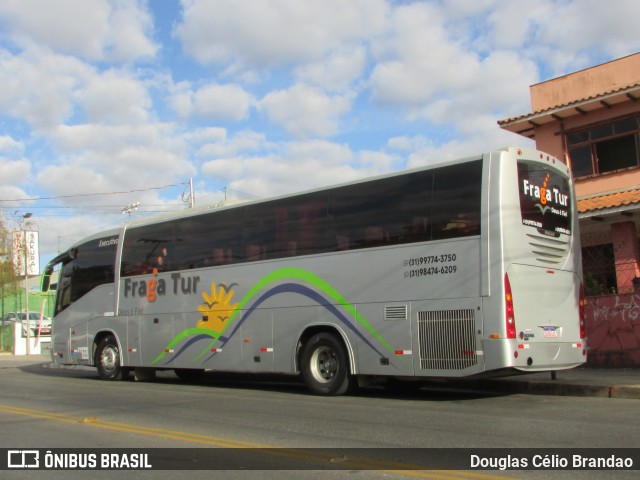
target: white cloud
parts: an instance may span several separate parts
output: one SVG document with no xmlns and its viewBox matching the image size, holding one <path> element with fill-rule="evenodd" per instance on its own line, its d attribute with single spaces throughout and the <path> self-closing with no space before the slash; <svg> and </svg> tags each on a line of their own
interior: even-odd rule
<svg viewBox="0 0 640 480">
<path fill-rule="evenodd" d="M 20 155 L 24 152 L 24 143 L 20 141 L 17 141 L 10 136 L 6 135 L 2 135 L 0 138 L 0 153 L 11 156 Z"/>
<path fill-rule="evenodd" d="M 124 125 L 119 126 L 95 125 L 61 126 L 50 138 L 58 161 L 42 167 L 34 179 L 55 195 L 66 195 L 93 192 L 112 192 L 154 187 L 184 182 L 196 173 L 196 169 L 186 155 L 187 147 L 175 133 L 174 126 L 163 124 L 152 124 L 140 126 Z"/>
<path fill-rule="evenodd" d="M 295 137 L 328 136 L 334 134 L 338 128 L 338 118 L 348 112 L 351 106 L 351 100 L 346 96 L 335 95 L 331 96 L 316 88 L 301 84 L 297 84 L 287 90 L 273 91 L 266 95 L 258 104 L 259 110 L 264 111 L 272 122 L 281 126 L 290 134 Z"/>
<path fill-rule="evenodd" d="M 169 80 L 167 103 L 180 119 L 187 119 L 192 114 L 193 108 L 193 96 L 192 87 L 190 83 L 186 81 L 182 81 L 174 84 Z"/>
<path fill-rule="evenodd" d="M 423 135 L 416 135 L 412 136 L 402 135 L 404 136 L 395 137 L 388 139 L 387 145 L 390 149 L 395 150 L 405 151 L 418 150 L 425 147 L 427 141 Z"/>
<path fill-rule="evenodd" d="M 417 116 L 423 116 L 435 124 L 456 124 L 459 132 L 464 134 L 472 133 L 472 129 L 467 127 L 467 124 L 474 124 L 477 117 L 484 118 L 488 115 L 493 115 L 494 119 L 498 120 L 505 111 L 514 114 L 525 113 L 530 107 L 530 101 L 527 89 L 522 88 L 523 84 L 534 84 L 537 77 L 537 68 L 533 62 L 520 59 L 515 53 L 506 51 L 497 51 L 486 58 L 478 64 L 473 76 L 465 79 L 464 83 L 455 88 L 451 88 L 432 100 L 426 103 L 423 109 L 416 109 L 413 113 Z"/>
<path fill-rule="evenodd" d="M 106 36 L 104 49 L 106 59 L 113 61 L 122 61 L 126 62 L 142 58 L 150 58 L 156 55 L 158 47 L 149 37 L 153 29 L 153 20 L 146 8 L 146 2 L 128 0 L 124 2 L 118 1 L 110 1 L 112 9 L 109 21 L 110 27 Z"/>
<path fill-rule="evenodd" d="M 30 177 L 31 173 L 31 166 L 29 161 L 23 158 L 16 160 L 11 160 L 0 156 L 0 206 L 3 208 L 20 208 L 19 200 L 30 197 L 20 186 L 26 183 Z M 0 137 L 2 139 L 7 137 Z"/>
<path fill-rule="evenodd" d="M 205 127 L 207 128 L 194 129 L 182 135 L 182 139 L 186 142 L 192 143 L 221 142 L 227 140 L 227 131 L 225 128 L 215 127 Z"/>
<path fill-rule="evenodd" d="M 203 167 L 203 174 L 222 185 L 229 186 L 231 195 L 238 199 L 248 200 L 289 193 L 345 182 L 368 176 L 385 173 L 398 168 L 402 163 L 402 158 L 396 154 L 365 150 L 355 152 L 347 145 L 321 140 L 305 140 L 266 145 L 259 155 L 244 154 L 219 158 L 205 163 Z"/>
<path fill-rule="evenodd" d="M 247 118 L 251 107 L 255 101 L 251 94 L 237 84 L 222 84 L 212 83 L 201 87 L 194 91 L 188 82 L 181 82 L 172 87 L 169 103 L 178 116 L 183 119 L 187 119 L 191 117 L 201 119 L 238 122 Z"/>
<path fill-rule="evenodd" d="M 244 172 L 243 159 L 242 157 L 232 157 L 228 158 L 221 158 L 203 163 L 201 170 L 204 175 L 214 178 L 218 182 L 224 183 L 241 178 Z"/>
<path fill-rule="evenodd" d="M 517 0 L 506 2 L 490 11 L 487 20 L 487 33 L 490 37 L 490 41 L 493 48 L 506 49 L 519 49 L 525 46 L 534 50 L 540 41 L 544 42 L 547 38 L 535 38 L 540 27 L 553 21 L 555 14 L 552 2 L 545 0 L 534 2 L 529 2 Z"/>
<path fill-rule="evenodd" d="M 353 48 L 346 48 L 337 50 L 332 52 L 322 61 L 306 64 L 297 69 L 296 75 L 300 82 L 314 85 L 330 91 L 343 91 L 350 87 L 354 82 L 360 78 L 366 65 L 367 55 L 365 48 L 360 45 Z"/>
<path fill-rule="evenodd" d="M 495 127 L 495 120 L 492 115 L 475 117 L 467 123 L 467 127 L 464 133 L 446 142 L 436 142 L 426 136 L 398 137 L 390 141 L 390 148 L 405 150 L 408 156 L 406 167 L 411 168 L 434 164 L 475 155 L 497 149 L 510 146 L 518 146 L 535 148 L 534 142 L 529 139 Z"/>
<path fill-rule="evenodd" d="M 3 184 L 21 184 L 31 175 L 30 163 L 27 159 L 11 160 L 0 157 L 0 176 Z"/>
<path fill-rule="evenodd" d="M 428 101 L 439 91 L 457 88 L 473 76 L 478 64 L 477 56 L 465 49 L 448 36 L 442 10 L 431 4 L 417 3 L 399 7 L 393 12 L 391 28 L 388 35 L 374 42 L 374 54 L 378 61 L 371 75 L 371 82 L 374 99 L 389 104 L 402 104 L 410 106 Z"/>
<path fill-rule="evenodd" d="M 40 0 L 6 0 L 0 3 L 0 22 L 5 28 L 5 34 L 18 44 L 25 47 L 35 44 L 47 45 L 51 49 L 61 53 L 74 55 L 86 60 L 107 60 L 130 61 L 140 57 L 152 57 L 158 48 L 146 35 L 151 26 L 151 19 L 142 2 L 120 2 L 116 0 L 56 0 L 55 4 L 44 3 Z"/>
<path fill-rule="evenodd" d="M 483 130 L 494 133 L 486 137 L 485 149 L 491 144 L 490 139 L 501 135 L 495 123 L 498 119 L 527 112 L 530 107 L 528 86 L 539 81 L 539 69 L 532 59 L 513 50 L 497 49 L 484 50 L 492 41 L 483 30 L 486 16 L 479 16 L 475 32 L 469 32 L 471 17 L 463 16 L 462 1 L 441 5 L 434 3 L 415 3 L 395 8 L 389 33 L 374 43 L 373 53 L 378 61 L 373 69 L 370 81 L 373 98 L 388 108 L 397 108 L 409 122 L 424 120 L 433 125 L 450 125 L 452 130 L 448 138 L 472 145 L 478 143 L 468 138 L 475 138 L 479 123 L 488 122 Z M 490 1 L 474 7 L 479 9 L 491 7 Z M 451 17 L 451 9 L 459 11 Z"/>
<path fill-rule="evenodd" d="M 103 152 L 109 155 L 113 155 L 123 148 L 131 146 L 153 146 L 160 149 L 173 150 L 182 143 L 175 136 L 175 125 L 157 123 L 159 124 L 135 125 L 102 125 L 98 124 L 64 125 L 60 126 L 49 138 L 53 146 L 58 154 L 65 155 L 94 151 Z"/>
<path fill-rule="evenodd" d="M 637 28 L 637 19 L 640 14 L 640 4 L 635 0 L 617 0 L 610 2 L 604 2 L 600 0 L 541 0 L 533 3 L 526 0 L 514 0 L 507 2 L 500 2 L 499 7 L 490 10 L 488 18 L 487 31 L 493 48 L 510 48 L 543 66 L 547 78 L 566 74 L 600 63 L 602 58 L 612 59 L 635 53 L 639 47 Z"/>
<path fill-rule="evenodd" d="M 239 121 L 247 117 L 249 108 L 252 102 L 252 98 L 244 89 L 237 85 L 230 84 L 224 85 L 213 84 L 202 88 L 195 92 L 193 96 L 192 109 L 197 116 L 209 119 L 224 119 L 234 121 Z"/>
<path fill-rule="evenodd" d="M 216 138 L 212 138 L 213 142 L 207 142 L 200 147 L 196 153 L 196 157 L 204 159 L 228 157 L 249 152 L 257 152 L 267 146 L 266 142 L 266 138 L 264 134 L 252 131 L 242 131 L 231 138 L 224 137 Z"/>
<path fill-rule="evenodd" d="M 0 110 L 6 115 L 26 121 L 38 129 L 49 129 L 63 122 L 73 112 L 73 92 L 93 75 L 93 68 L 72 57 L 53 54 L 47 49 L 33 48 L 14 56 L 8 50 L 0 50 Z"/>
<path fill-rule="evenodd" d="M 125 72 L 110 70 L 102 74 L 95 76 L 88 82 L 87 86 L 76 95 L 81 104 L 89 123 L 124 124 L 138 124 L 145 123 L 149 117 L 148 113 L 152 103 L 145 85 Z"/>
<path fill-rule="evenodd" d="M 562 50 L 567 51 L 594 50 L 617 56 L 629 53 L 629 45 L 638 42 L 637 20 L 640 15 L 640 3 L 635 0 L 618 0 L 607 2 L 603 2 L 599 0 L 583 0 L 578 2 L 554 2 L 547 21 L 540 23 L 538 39 L 543 41 L 548 45 L 562 46 Z"/>
<path fill-rule="evenodd" d="M 389 172 L 397 169 L 403 166 L 401 156 L 380 151 L 373 151 L 365 150 L 357 153 L 358 169 L 362 172 L 364 176 L 371 176 Z"/>
<path fill-rule="evenodd" d="M 297 0 L 183 0 L 184 10 L 183 22 L 176 27 L 176 35 L 182 40 L 186 52 L 202 63 L 222 65 L 237 64 L 253 67 L 261 67 L 302 62 L 313 62 L 322 59 L 326 52 L 342 47 L 346 43 L 356 43 L 380 30 L 384 25 L 388 9 L 387 3 L 382 0 L 305 0 L 303 4 Z"/>
</svg>

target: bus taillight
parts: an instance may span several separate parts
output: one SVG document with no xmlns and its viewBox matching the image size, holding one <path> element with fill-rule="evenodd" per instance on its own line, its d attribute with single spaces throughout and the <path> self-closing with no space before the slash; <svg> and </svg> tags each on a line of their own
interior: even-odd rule
<svg viewBox="0 0 640 480">
<path fill-rule="evenodd" d="M 584 287 L 581 282 L 579 292 L 579 330 L 581 339 L 586 338 L 585 315 L 585 306 Z"/>
<path fill-rule="evenodd" d="M 512 292 L 509 280 L 506 273 L 504 278 L 505 290 L 505 303 L 506 325 L 506 338 L 516 338 L 516 330 L 514 309 L 513 302 Z"/>
</svg>

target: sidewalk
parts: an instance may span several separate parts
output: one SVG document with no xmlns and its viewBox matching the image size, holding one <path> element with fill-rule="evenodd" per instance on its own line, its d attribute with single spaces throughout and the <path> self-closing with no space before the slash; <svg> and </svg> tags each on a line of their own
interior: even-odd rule
<svg viewBox="0 0 640 480">
<path fill-rule="evenodd" d="M 15 368 L 37 364 L 51 364 L 51 354 L 14 355 L 6 352 L 0 352 L 0 369 L 9 368 Z"/>
<path fill-rule="evenodd" d="M 471 380 L 457 380 L 451 384 L 461 388 L 485 391 L 497 391 L 507 393 L 518 393 L 548 395 L 583 396 L 613 398 L 640 399 L 640 369 L 604 369 L 576 368 L 576 369 L 557 371 L 555 381 L 549 372 L 506 377 L 495 379 Z M 15 368 L 37 364 L 49 367 L 51 363 L 51 358 L 49 354 L 35 355 L 15 356 L 9 353 L 0 353 L 0 370 L 6 368 Z"/>
<path fill-rule="evenodd" d="M 554 380 L 550 372 L 528 374 L 497 379 L 472 381 L 481 389 L 496 390 L 504 392 L 549 395 L 584 396 L 613 398 L 640 399 L 640 369 L 601 369 L 581 367 L 569 370 L 556 371 Z"/>
</svg>

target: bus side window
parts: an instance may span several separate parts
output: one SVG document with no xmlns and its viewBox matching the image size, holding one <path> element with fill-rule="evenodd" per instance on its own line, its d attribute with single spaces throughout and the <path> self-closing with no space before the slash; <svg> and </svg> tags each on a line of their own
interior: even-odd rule
<svg viewBox="0 0 640 480">
<path fill-rule="evenodd" d="M 214 248 L 212 252 L 212 260 L 211 264 L 214 266 L 226 264 L 231 263 L 231 253 L 230 249 L 220 248 Z"/>
<path fill-rule="evenodd" d="M 479 234 L 479 227 L 482 181 L 482 161 L 475 161 L 460 165 L 452 165 L 436 170 L 434 177 L 434 188 L 431 205 L 432 235 L 434 240 L 468 236 Z"/>
<path fill-rule="evenodd" d="M 255 244 L 251 244 L 246 246 L 246 261 L 255 261 L 260 260 L 265 258 L 265 247 Z"/>
<path fill-rule="evenodd" d="M 341 251 L 345 250 L 349 250 L 350 246 L 349 237 L 345 235 L 336 235 L 336 240 L 337 250 Z"/>
<path fill-rule="evenodd" d="M 410 237 L 416 241 L 428 240 L 428 221 L 426 217 L 413 217 L 411 227 L 411 232 Z"/>
<path fill-rule="evenodd" d="M 365 228 L 365 243 L 369 246 L 373 246 L 382 245 L 388 243 L 388 236 L 382 227 L 376 226 L 370 226 Z"/>
</svg>

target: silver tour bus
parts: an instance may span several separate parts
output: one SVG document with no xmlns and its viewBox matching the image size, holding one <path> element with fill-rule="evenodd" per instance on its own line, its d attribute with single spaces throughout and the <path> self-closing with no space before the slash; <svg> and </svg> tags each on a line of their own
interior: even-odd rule
<svg viewBox="0 0 640 480">
<path fill-rule="evenodd" d="M 584 307 L 578 227 L 572 180 L 567 165 L 544 153 L 528 149 L 508 148 L 464 159 L 292 195 L 221 208 L 194 208 L 152 219 L 145 219 L 83 239 L 51 261 L 42 276 L 45 291 L 53 269 L 59 270 L 52 338 L 52 360 L 59 364 L 94 365 L 102 379 L 125 377 L 132 370 L 148 376 L 159 369 L 172 369 L 184 380 L 208 371 L 299 374 L 310 391 L 320 395 L 344 395 L 359 383 L 386 380 L 392 385 L 429 378 L 483 376 L 568 369 L 586 362 Z"/>
</svg>

